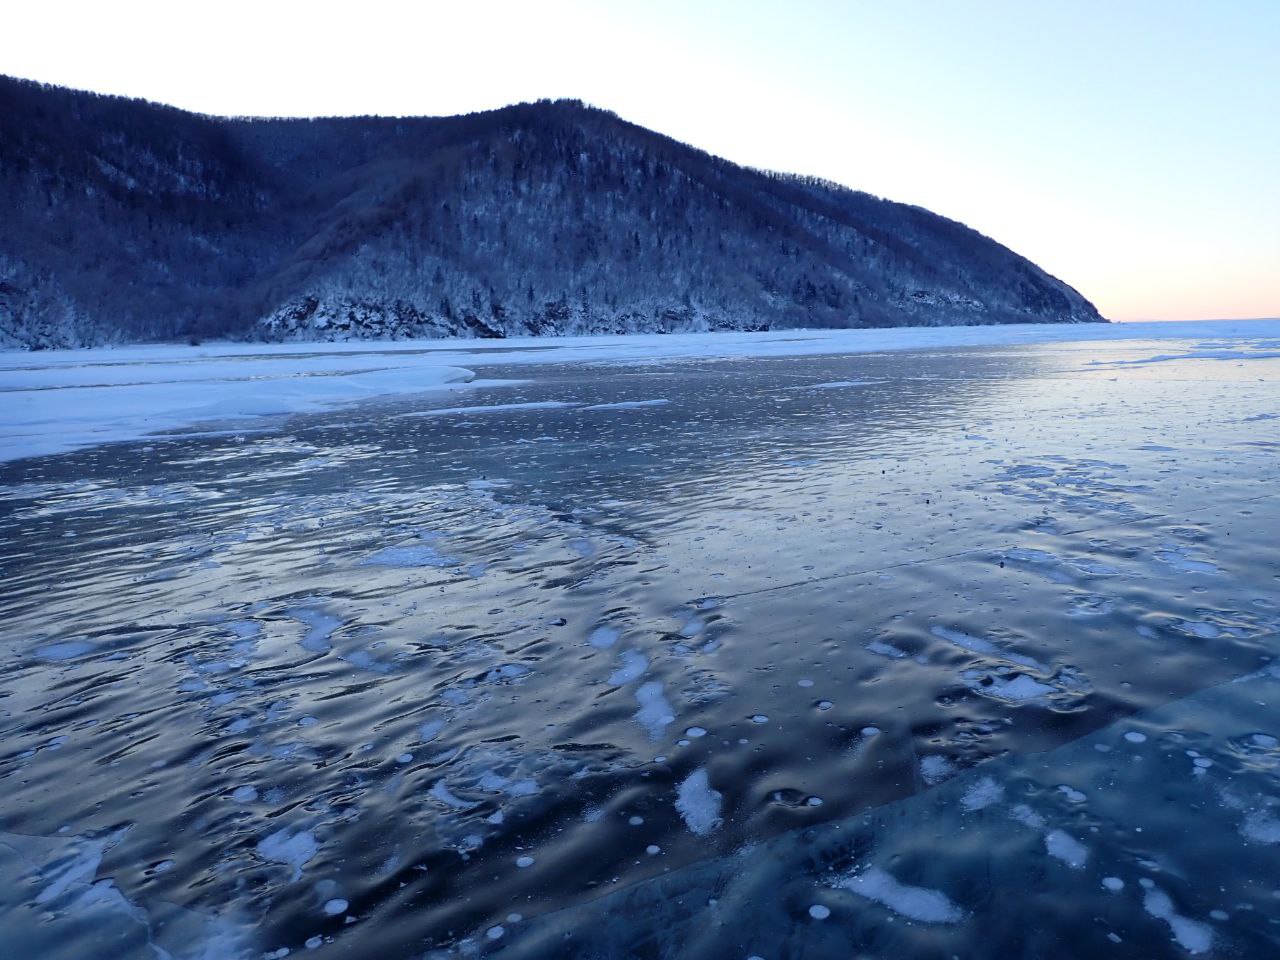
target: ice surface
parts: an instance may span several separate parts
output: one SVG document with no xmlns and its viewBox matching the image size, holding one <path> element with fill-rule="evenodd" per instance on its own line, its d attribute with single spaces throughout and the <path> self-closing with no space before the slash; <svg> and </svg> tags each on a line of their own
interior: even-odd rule
<svg viewBox="0 0 1280 960">
<path fill-rule="evenodd" d="M 804 385 L 793 389 L 807 389 L 818 390 L 837 389 L 851 387 L 863 386 L 876 383 L 878 381 L 866 380 L 844 380 L 840 381 L 831 381 Z"/>
<path fill-rule="evenodd" d="M 383 395 L 456 387 L 475 377 L 471 369 L 499 363 L 646 363 L 658 358 L 792 357 L 979 345 L 1111 341 L 1199 337 L 1265 337 L 1280 334 L 1280 321 L 1219 321 L 1194 323 L 1048 324 L 858 330 L 820 330 L 560 338 L 552 342 L 525 337 L 502 341 L 425 341 L 394 343 L 326 343 L 275 345 L 134 346 L 83 351 L 0 352 L 0 391 L 8 391 L 0 422 L 0 460 L 33 456 L 184 428 L 203 421 L 308 411 Z M 1267 352 L 1249 351 L 1247 359 L 1261 359 Z M 1169 359 L 1190 358 L 1191 351 Z"/>
<path fill-rule="evenodd" d="M 92 883 L 105 852 L 115 842 L 109 838 L 84 841 L 82 846 L 64 859 L 49 866 L 41 880 L 45 884 L 34 898 L 34 902 L 42 904 L 52 902 L 81 886 Z"/>
<path fill-rule="evenodd" d="M 1205 559 L 1192 557 L 1186 548 L 1171 546 L 1165 549 L 1157 551 L 1154 555 L 1157 560 L 1181 572 L 1203 574 L 1214 574 L 1218 572 L 1218 567 L 1213 563 Z"/>
<path fill-rule="evenodd" d="M 1265 350 L 1196 349 L 1176 354 L 1162 354 L 1140 359 L 1104 361 L 1090 361 L 1093 366 L 1129 366 L 1146 365 L 1173 361 L 1196 360 L 1206 359 L 1211 360 L 1251 360 L 1280 358 L 1280 352 Z"/>
<path fill-rule="evenodd" d="M 458 560 L 443 554 L 428 544 L 409 544 L 384 548 L 358 561 L 359 565 L 366 566 L 411 567 L 435 567 L 440 568 L 458 565 Z"/>
<path fill-rule="evenodd" d="M 86 640 L 73 640 L 44 644 L 35 648 L 35 655 L 45 660 L 56 661 L 72 660 L 94 652 L 98 649 L 98 645 Z"/>
<path fill-rule="evenodd" d="M 136 933 L 118 960 L 185 953 L 162 941 L 172 906 L 225 908 L 246 949 L 208 955 L 258 957 L 307 951 L 398 956 L 626 956 L 634 944 L 674 944 L 687 957 L 884 954 L 994 958 L 1070 942 L 1082 956 L 1182 957 L 1168 921 L 1144 913 L 1144 873 L 1158 882 L 1179 917 L 1214 927 L 1213 950 L 1270 956 L 1280 915 L 1272 862 L 1280 840 L 1277 545 L 1272 422 L 1278 361 L 1136 365 L 1081 372 L 1096 356 L 1145 357 L 1183 346 L 1116 343 L 791 360 L 632 364 L 493 369 L 524 382 L 453 397 L 430 394 L 266 424 L 271 433 L 89 449 L 72 456 L 6 464 L 0 488 L 6 645 L 0 643 L 0 779 L 9 820 L 0 848 L 0 927 L 30 912 L 29 956 L 65 960 L 96 954 L 83 933 L 58 925 L 114 916 Z M 830 883 L 875 866 L 899 885 L 938 894 L 971 922 L 927 923 Z M 81 841 L 39 857 L 26 844 L 134 824 L 90 875 Z M 394 419 L 398 413 L 512 401 L 577 403 L 576 409 Z M 448 569 L 360 561 L 419 545 L 457 560 Z M 281 828 L 318 848 L 297 866 L 258 847 Z M 677 806 L 684 786 L 691 800 L 720 794 L 701 836 Z M 34 900 L 80 857 L 79 877 L 45 905 Z M 662 396 L 670 404 L 589 414 L 583 407 Z M 830 391 L 792 386 L 867 379 L 877 385 Z M 1171 566 L 1158 555 L 1215 567 L 1216 575 Z M 475 346 L 494 365 L 522 354 Z"/>
<path fill-rule="evenodd" d="M 965 912 L 952 902 L 941 892 L 921 887 L 904 884 L 885 871 L 877 867 L 871 867 L 837 881 L 834 885 L 836 889 L 847 890 L 867 899 L 880 903 L 899 915 L 921 922 L 939 924 L 954 924 L 964 919 Z"/>
<path fill-rule="evenodd" d="M 588 405 L 582 408 L 589 411 L 620 410 L 662 406 L 671 402 L 666 399 L 652 399 L 640 401 L 625 401 Z"/>
<path fill-rule="evenodd" d="M 496 404 L 438 408 L 402 415 L 408 417 L 431 417 L 467 414 L 488 414 L 532 410 L 554 410 L 577 406 L 572 403 L 561 401 L 532 401 L 504 404 Z"/>
<path fill-rule="evenodd" d="M 447 806 L 455 809 L 464 810 L 472 808 L 472 804 L 458 797 L 452 793 L 444 780 L 439 780 L 428 790 L 431 796 Z"/>
<path fill-rule="evenodd" d="M 299 644 L 312 653 L 327 653 L 332 647 L 331 635 L 343 625 L 342 621 L 318 609 L 299 607 L 289 611 L 290 616 L 306 625 L 307 630 Z"/>
<path fill-rule="evenodd" d="M 620 666 L 610 675 L 608 682 L 612 685 L 618 686 L 631 683 L 643 676 L 648 667 L 649 660 L 637 650 L 625 650 L 619 656 Z"/>
</svg>

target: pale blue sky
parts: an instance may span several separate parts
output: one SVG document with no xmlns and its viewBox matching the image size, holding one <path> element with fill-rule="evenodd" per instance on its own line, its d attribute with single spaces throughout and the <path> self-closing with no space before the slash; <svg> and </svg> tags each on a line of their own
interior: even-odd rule
<svg viewBox="0 0 1280 960">
<path fill-rule="evenodd" d="M 961 219 L 1029 257 L 1078 288 L 1113 319 L 1280 316 L 1280 0 L 1142 0 L 813 2 L 591 3 L 569 0 L 541 3 L 282 3 L 233 1 L 217 4 L 46 2 L 7 10 L 0 40 L 0 73 L 162 101 L 217 114 L 452 114 L 547 96 L 575 96 L 739 162 L 818 175 Z"/>
</svg>

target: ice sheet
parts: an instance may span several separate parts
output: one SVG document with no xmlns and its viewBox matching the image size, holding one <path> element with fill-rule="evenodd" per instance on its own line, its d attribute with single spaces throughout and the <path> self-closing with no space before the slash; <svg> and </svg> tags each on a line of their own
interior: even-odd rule
<svg viewBox="0 0 1280 960">
<path fill-rule="evenodd" d="M 375 397 L 457 387 L 475 378 L 471 369 L 501 363 L 649 363 L 665 359 L 807 356 L 987 345 L 1205 338 L 1221 341 L 1280 337 L 1280 320 L 1063 325 L 1047 324 L 853 330 L 806 330 L 735 333 L 513 339 L 504 341 L 433 341 L 278 344 L 141 345 L 76 351 L 0 352 L 0 461 L 46 454 L 188 428 L 197 423 L 313 411 Z M 1140 362 L 1207 356 L 1253 360 L 1274 356 L 1274 351 L 1234 349 L 1163 355 Z M 619 401 L 595 408 L 623 409 L 658 405 L 658 401 Z M 829 381 L 821 387 L 854 385 L 856 381 Z"/>
</svg>

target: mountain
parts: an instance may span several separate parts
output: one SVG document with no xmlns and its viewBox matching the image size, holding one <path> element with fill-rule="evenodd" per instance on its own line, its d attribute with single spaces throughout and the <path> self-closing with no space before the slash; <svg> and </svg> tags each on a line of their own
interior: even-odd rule
<svg viewBox="0 0 1280 960">
<path fill-rule="evenodd" d="M 1097 310 L 1075 290 L 991 239 L 947 218 L 820 180 L 743 168 L 575 101 L 541 101 L 453 118 L 219 119 L 146 102 L 0 78 L 0 345 L 44 347 L 210 336 L 270 339 L 338 339 L 736 329 L 1100 321 Z"/>
</svg>

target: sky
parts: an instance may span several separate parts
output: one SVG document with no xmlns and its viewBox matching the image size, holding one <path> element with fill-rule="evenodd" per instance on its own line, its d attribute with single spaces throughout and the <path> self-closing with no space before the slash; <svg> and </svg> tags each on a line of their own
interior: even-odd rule
<svg viewBox="0 0 1280 960">
<path fill-rule="evenodd" d="M 0 37 L 0 73 L 85 89 L 145 98 L 207 113 L 243 115 L 448 115 L 547 97 L 575 97 L 742 164 L 819 176 L 961 220 L 1038 263 L 1094 301 L 1104 315 L 1115 320 L 1280 317 L 1280 0 L 986 0 L 789 0 L 440 2 L 364 0 L 344 3 L 223 0 L 217 4 L 43 1 L 10 5 Z"/>
</svg>

